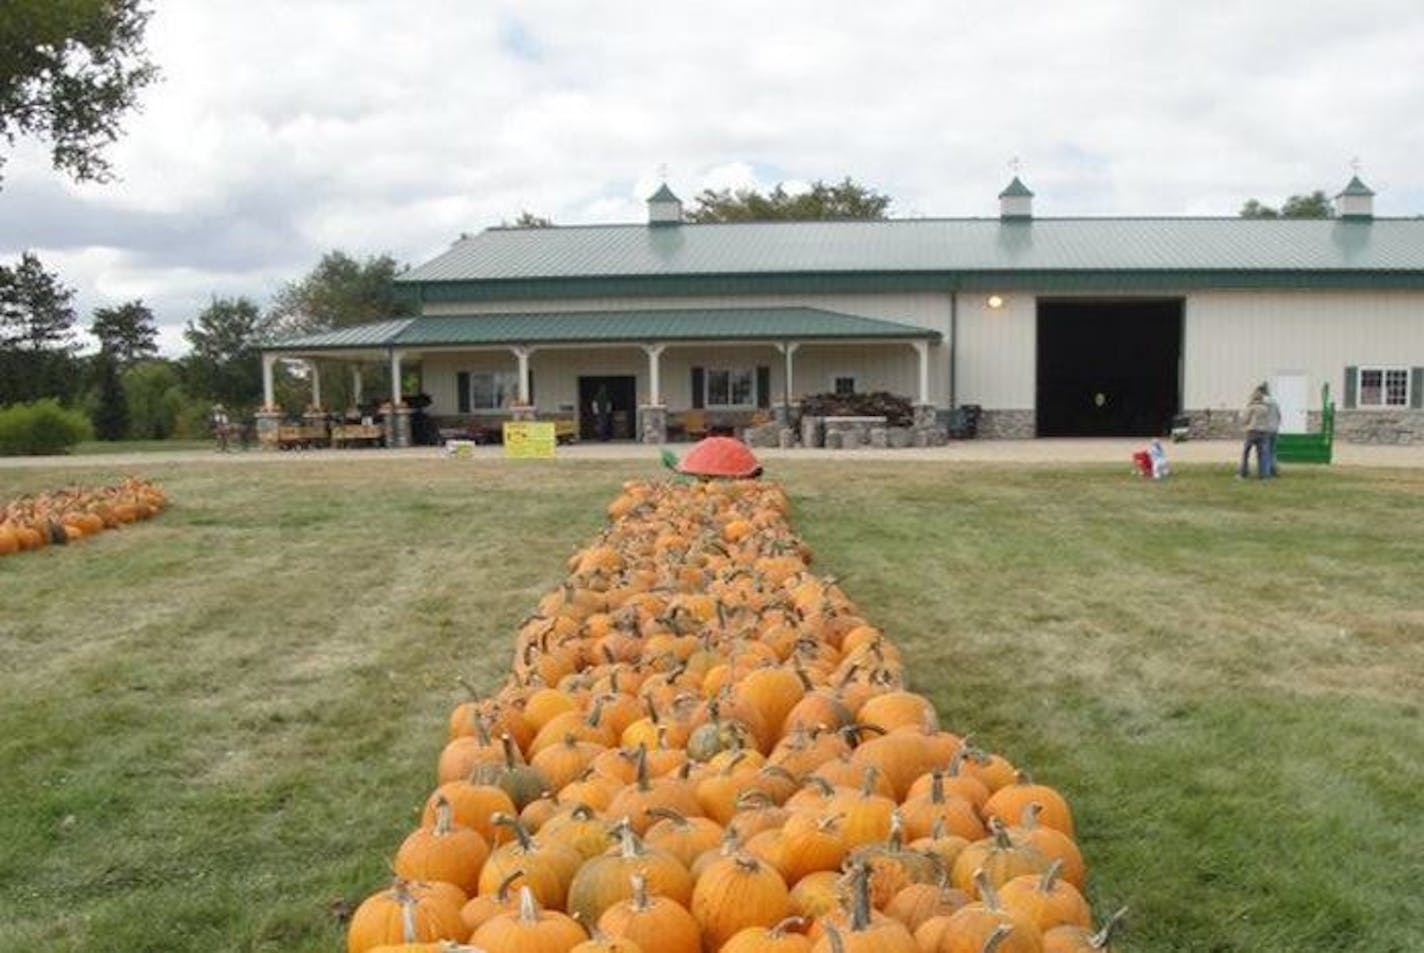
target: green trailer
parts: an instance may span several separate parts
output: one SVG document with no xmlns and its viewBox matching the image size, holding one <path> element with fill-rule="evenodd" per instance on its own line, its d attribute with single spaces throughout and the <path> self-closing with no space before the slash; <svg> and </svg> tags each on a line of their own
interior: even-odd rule
<svg viewBox="0 0 1424 953">
<path fill-rule="evenodd" d="M 1332 457 L 1334 422 L 1334 406 L 1329 397 L 1329 385 L 1325 383 L 1322 387 L 1321 414 L 1321 427 L 1318 432 L 1306 433 L 1283 433 L 1278 435 L 1276 447 L 1276 459 L 1281 462 L 1294 463 L 1331 463 Z"/>
</svg>

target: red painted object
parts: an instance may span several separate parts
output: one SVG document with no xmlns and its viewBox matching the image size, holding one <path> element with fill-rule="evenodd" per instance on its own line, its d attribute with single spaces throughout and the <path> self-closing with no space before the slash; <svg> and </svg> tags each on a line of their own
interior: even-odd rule
<svg viewBox="0 0 1424 953">
<path fill-rule="evenodd" d="M 735 438 L 715 436 L 700 440 L 676 466 L 677 472 L 693 476 L 717 478 L 752 478 L 760 475 L 762 468 L 755 456 L 745 444 Z"/>
<path fill-rule="evenodd" d="M 1132 460 L 1135 467 L 1139 472 L 1141 476 L 1149 479 L 1153 477 L 1153 469 L 1151 457 L 1148 451 L 1137 451 L 1132 454 Z"/>
</svg>

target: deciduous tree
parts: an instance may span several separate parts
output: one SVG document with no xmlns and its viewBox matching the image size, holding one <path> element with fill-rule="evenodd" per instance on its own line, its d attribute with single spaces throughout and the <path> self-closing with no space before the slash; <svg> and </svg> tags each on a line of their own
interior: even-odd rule
<svg viewBox="0 0 1424 953">
<path fill-rule="evenodd" d="M 193 350 L 181 361 L 189 392 L 226 404 L 230 410 L 257 404 L 261 394 L 260 341 L 268 335 L 271 323 L 254 302 L 244 297 L 230 298 L 215 298 L 204 311 L 186 325 L 184 336 Z"/>
<path fill-rule="evenodd" d="M 136 106 L 139 92 L 157 79 L 158 70 L 149 60 L 143 37 L 150 14 L 142 0 L 5 0 L 0 5 L 0 139 L 10 146 L 21 136 L 38 138 L 51 144 L 51 165 L 79 181 L 110 179 L 112 170 L 101 152 L 120 135 L 120 120 Z"/>
<path fill-rule="evenodd" d="M 1327 219 L 1333 217 L 1334 211 L 1330 200 L 1323 190 L 1317 190 L 1307 195 L 1297 194 L 1291 195 L 1279 209 L 1265 205 L 1255 198 L 1249 199 L 1239 210 L 1239 217 L 1251 219 Z"/>
<path fill-rule="evenodd" d="M 414 311 L 412 305 L 396 297 L 393 280 L 401 268 L 392 256 L 384 254 L 358 261 L 339 249 L 326 253 L 312 271 L 297 281 L 288 283 L 278 292 L 269 311 L 273 332 L 279 334 L 297 334 L 317 332 L 411 315 Z"/>
<path fill-rule="evenodd" d="M 765 195 L 754 189 L 722 190 L 705 190 L 695 197 L 695 206 L 688 214 L 688 219 L 696 223 L 794 220 L 884 219 L 891 202 L 889 197 L 846 177 L 839 183 L 831 184 L 818 180 L 805 192 L 790 193 L 779 183 Z"/>
</svg>

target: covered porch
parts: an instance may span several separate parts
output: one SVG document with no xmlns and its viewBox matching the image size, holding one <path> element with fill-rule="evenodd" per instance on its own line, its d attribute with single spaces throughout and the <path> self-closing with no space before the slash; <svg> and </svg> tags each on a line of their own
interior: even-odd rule
<svg viewBox="0 0 1424 953">
<path fill-rule="evenodd" d="M 735 430 L 757 423 L 789 423 L 802 394 L 881 390 L 901 394 L 933 414 L 932 364 L 940 351 L 940 333 L 932 329 L 808 307 L 515 313 L 417 317 L 278 341 L 263 350 L 264 400 L 273 406 L 272 369 L 278 359 L 311 362 L 312 406 L 321 408 L 319 362 L 388 367 L 391 446 L 410 444 L 409 395 L 401 392 L 402 375 L 414 364 L 420 368 L 420 389 L 428 399 L 427 413 L 442 433 L 490 433 L 509 419 L 554 419 L 586 439 L 619 439 L 661 444 L 673 436 Z M 358 369 L 352 391 L 362 393 Z"/>
</svg>

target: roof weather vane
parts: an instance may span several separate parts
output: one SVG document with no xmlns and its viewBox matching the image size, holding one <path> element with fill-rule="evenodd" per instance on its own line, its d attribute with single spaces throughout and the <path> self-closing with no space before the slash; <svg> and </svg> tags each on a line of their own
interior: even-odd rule
<svg viewBox="0 0 1424 953">
<path fill-rule="evenodd" d="M 668 175 L 668 165 L 665 163 L 661 163 L 658 167 L 658 174 L 661 181 L 666 182 Z"/>
<path fill-rule="evenodd" d="M 1009 167 L 1016 177 L 1020 173 L 1022 166 L 1021 159 L 1017 156 L 1012 156 L 1008 164 Z"/>
<path fill-rule="evenodd" d="M 1354 172 L 1357 176 L 1360 171 L 1362 163 L 1358 156 L 1353 156 L 1349 164 Z"/>
</svg>

